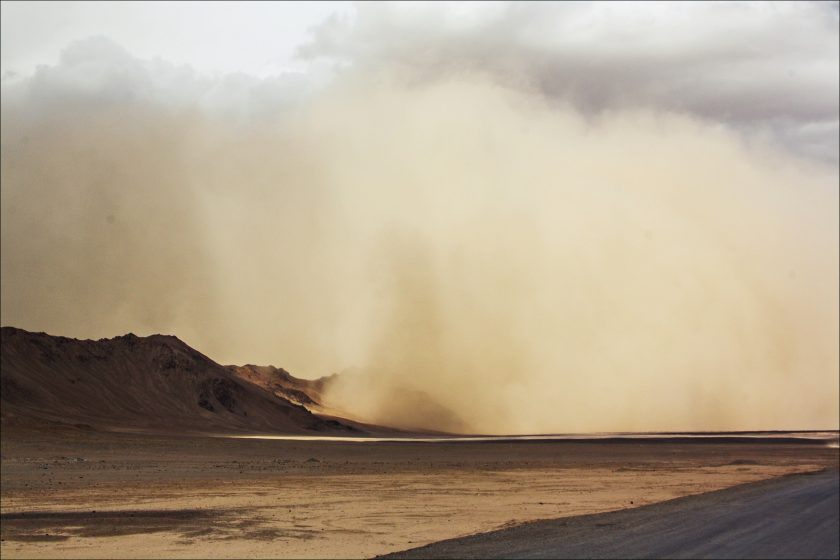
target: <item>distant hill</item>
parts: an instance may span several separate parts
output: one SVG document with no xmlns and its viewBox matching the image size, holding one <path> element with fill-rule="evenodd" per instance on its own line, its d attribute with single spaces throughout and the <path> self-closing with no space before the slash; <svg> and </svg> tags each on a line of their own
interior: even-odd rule
<svg viewBox="0 0 840 560">
<path fill-rule="evenodd" d="M 284 399 L 308 407 L 320 407 L 323 403 L 322 395 L 325 387 L 330 378 L 323 377 L 316 380 L 297 379 L 284 369 L 271 366 L 260 366 L 249 364 L 242 366 L 231 365 L 226 367 L 238 377 L 262 387 L 267 390 Z"/>
<path fill-rule="evenodd" d="M 109 339 L 82 340 L 31 332 L 11 327 L 1 327 L 0 334 L 0 412 L 4 427 L 57 423 L 106 429 L 142 429 L 160 431 L 217 433 L 250 432 L 302 434 L 313 433 L 360 434 L 359 425 L 314 414 L 301 405 L 315 404 L 320 397 L 318 381 L 297 380 L 284 370 L 265 366 L 222 366 L 173 336 L 159 335 L 140 337 L 130 334 Z"/>
</svg>

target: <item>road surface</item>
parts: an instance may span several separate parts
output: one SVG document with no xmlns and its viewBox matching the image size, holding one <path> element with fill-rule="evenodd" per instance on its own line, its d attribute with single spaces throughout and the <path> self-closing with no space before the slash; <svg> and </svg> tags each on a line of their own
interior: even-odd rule
<svg viewBox="0 0 840 560">
<path fill-rule="evenodd" d="M 641 507 L 599 514 L 532 522 L 514 527 L 471 536 L 448 540 L 386 556 L 392 558 L 836 558 L 840 555 L 840 498 L 838 490 L 840 475 L 836 469 L 814 474 L 789 476 Z"/>
</svg>

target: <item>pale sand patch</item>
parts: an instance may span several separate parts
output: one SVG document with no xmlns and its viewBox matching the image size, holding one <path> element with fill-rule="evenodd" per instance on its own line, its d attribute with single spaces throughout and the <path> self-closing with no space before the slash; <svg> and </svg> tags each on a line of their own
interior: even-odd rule
<svg viewBox="0 0 840 560">
<path fill-rule="evenodd" d="M 143 482 L 108 481 L 82 489 L 3 492 L 3 515 L 26 511 L 37 520 L 3 519 L 2 558 L 160 558 L 291 557 L 296 558 L 367 557 L 531 520 L 593 513 L 638 506 L 786 474 L 820 469 L 821 465 L 804 463 L 779 465 L 735 464 L 716 466 L 663 465 L 608 468 L 539 468 L 504 470 L 437 469 L 433 472 L 389 472 L 298 476 L 270 473 L 234 480 L 178 479 L 175 473 Z M 40 518 L 36 512 L 78 512 Z"/>
</svg>

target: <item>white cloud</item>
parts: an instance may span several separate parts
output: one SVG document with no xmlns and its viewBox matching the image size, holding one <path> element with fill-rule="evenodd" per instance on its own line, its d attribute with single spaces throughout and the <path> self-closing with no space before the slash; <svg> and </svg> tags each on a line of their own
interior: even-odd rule
<svg viewBox="0 0 840 560">
<path fill-rule="evenodd" d="M 307 39 L 308 28 L 331 14 L 352 11 L 352 4 L 344 2 L 131 2 L 63 2 L 2 2 L 2 55 L 0 61 L 4 74 L 9 71 L 28 76 L 38 64 L 55 64 L 62 49 L 73 41 L 96 35 L 106 35 L 141 58 L 148 59 L 159 57 L 179 65 L 188 64 L 199 72 L 212 75 L 240 72 L 263 77 L 296 69 L 293 54 L 296 46 Z"/>
<path fill-rule="evenodd" d="M 144 60 L 137 57 L 107 37 L 98 36 L 72 42 L 61 53 L 57 64 L 39 66 L 31 77 L 3 84 L 3 93 L 7 103 L 16 103 L 17 110 L 35 110 L 46 115 L 74 108 L 129 104 L 176 110 L 201 110 L 214 115 L 245 121 L 271 116 L 300 101 L 326 81 L 318 72 L 306 73 L 289 72 L 264 78 L 238 73 L 212 77 L 198 72 L 189 65 L 176 65 L 160 59 Z"/>
</svg>

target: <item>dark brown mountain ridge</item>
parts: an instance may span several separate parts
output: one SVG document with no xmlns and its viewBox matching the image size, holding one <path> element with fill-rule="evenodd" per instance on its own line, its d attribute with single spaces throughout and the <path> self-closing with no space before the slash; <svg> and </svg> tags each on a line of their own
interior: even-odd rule
<svg viewBox="0 0 840 560">
<path fill-rule="evenodd" d="M 129 429 L 216 433 L 359 433 L 357 426 L 314 414 L 301 404 L 316 403 L 318 383 L 297 379 L 279 368 L 251 366 L 222 366 L 173 336 L 155 335 L 144 337 L 129 334 L 109 339 L 83 340 L 26 331 L 12 327 L 2 327 L 0 333 L 0 414 L 5 427 L 41 422 L 89 426 L 102 429 Z M 277 379 L 273 387 L 268 387 L 264 379 Z M 246 372 L 253 372 L 251 381 Z"/>
</svg>

